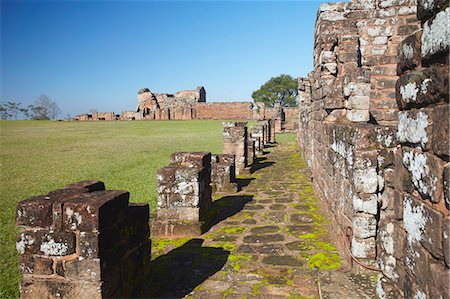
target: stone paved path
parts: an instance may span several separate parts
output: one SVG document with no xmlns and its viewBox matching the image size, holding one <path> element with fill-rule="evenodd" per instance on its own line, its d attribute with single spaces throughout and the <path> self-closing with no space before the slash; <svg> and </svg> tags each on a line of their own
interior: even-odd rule
<svg viewBox="0 0 450 299">
<path fill-rule="evenodd" d="M 158 285 L 154 297 L 178 298 L 182 297 L 195 298 L 320 298 L 374 298 L 374 280 L 371 276 L 349 275 L 339 270 L 341 261 L 330 234 L 330 223 L 322 214 L 307 173 L 306 166 L 292 143 L 282 143 L 268 149 L 269 153 L 259 158 L 254 173 L 245 178 L 240 179 L 241 184 L 246 185 L 239 194 L 217 197 L 212 208 L 211 215 L 215 220 L 209 230 L 198 239 L 153 240 L 152 251 L 152 286 Z"/>
</svg>

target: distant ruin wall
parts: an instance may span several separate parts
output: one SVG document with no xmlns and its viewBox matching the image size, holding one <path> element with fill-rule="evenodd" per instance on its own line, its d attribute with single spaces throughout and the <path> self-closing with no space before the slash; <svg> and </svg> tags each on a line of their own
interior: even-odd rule
<svg viewBox="0 0 450 299">
<path fill-rule="evenodd" d="M 449 10 L 447 1 L 386 0 L 368 1 L 354 0 L 350 2 L 322 4 L 317 15 L 314 46 L 314 70 L 306 78 L 299 78 L 299 121 L 298 140 L 304 157 L 311 169 L 316 189 L 328 204 L 340 232 L 341 239 L 350 249 L 353 256 L 368 265 L 381 270 L 377 291 L 380 298 L 430 298 L 449 297 L 449 234 L 448 178 L 449 174 L 448 111 L 448 86 Z"/>
<path fill-rule="evenodd" d="M 253 104 L 249 102 L 215 102 L 211 103 L 198 103 L 194 105 L 196 119 L 221 119 L 225 120 L 230 119 L 253 119 Z"/>
</svg>

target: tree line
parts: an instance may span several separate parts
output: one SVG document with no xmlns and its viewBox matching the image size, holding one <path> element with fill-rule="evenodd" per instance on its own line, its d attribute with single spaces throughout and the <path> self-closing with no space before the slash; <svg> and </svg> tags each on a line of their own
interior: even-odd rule
<svg viewBox="0 0 450 299">
<path fill-rule="evenodd" d="M 13 119 L 17 120 L 19 115 L 23 115 L 25 119 L 40 120 L 45 120 L 56 119 L 61 112 L 57 104 L 53 101 L 46 95 L 40 95 L 33 105 L 24 106 L 19 102 L 9 101 L 5 103 L 0 103 L 0 119 Z"/>
</svg>

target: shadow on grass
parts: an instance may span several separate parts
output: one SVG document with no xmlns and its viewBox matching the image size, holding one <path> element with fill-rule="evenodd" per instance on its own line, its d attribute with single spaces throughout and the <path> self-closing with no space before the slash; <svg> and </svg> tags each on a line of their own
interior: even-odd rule
<svg viewBox="0 0 450 299">
<path fill-rule="evenodd" d="M 243 209 L 246 203 L 252 201 L 253 195 L 235 195 L 231 196 L 225 196 L 213 202 L 210 207 L 208 213 L 208 221 L 202 228 L 203 233 L 208 231 L 211 227 L 220 222 L 234 215 Z"/>
<path fill-rule="evenodd" d="M 264 157 L 256 157 L 254 161 L 251 168 L 251 173 L 253 173 L 259 170 L 273 165 L 276 162 L 270 161 L 264 161 L 268 159 Z"/>
<path fill-rule="evenodd" d="M 204 239 L 192 239 L 180 247 L 173 250 L 168 253 L 153 260 L 150 265 L 150 277 L 149 281 L 150 291 L 150 298 L 183 298 L 191 292 L 199 285 L 223 267 L 228 259 L 230 252 L 221 248 L 207 247 L 202 247 Z"/>
</svg>

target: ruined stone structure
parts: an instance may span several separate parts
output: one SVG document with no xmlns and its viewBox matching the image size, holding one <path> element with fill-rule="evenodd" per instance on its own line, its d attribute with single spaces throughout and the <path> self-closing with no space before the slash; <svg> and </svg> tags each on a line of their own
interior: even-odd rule
<svg viewBox="0 0 450 299">
<path fill-rule="evenodd" d="M 237 102 L 218 102 L 206 103 L 206 90 L 201 86 L 194 90 L 180 91 L 175 94 L 152 93 L 148 88 L 142 88 L 138 93 L 138 104 L 135 111 L 123 111 L 119 116 L 111 112 L 96 112 L 92 114 L 83 114 L 75 116 L 75 120 L 85 121 L 90 120 L 186 120 L 201 119 L 224 120 L 255 120 L 274 119 L 276 131 L 279 132 L 286 130 L 291 131 L 297 129 L 298 107 L 284 108 L 279 105 L 273 108 L 265 108 L 265 103 Z"/>
<path fill-rule="evenodd" d="M 84 114 L 78 115 L 74 118 L 77 120 L 107 120 L 109 121 L 114 120 L 118 120 L 120 117 L 120 115 L 117 115 L 113 112 L 94 112 L 91 114 Z"/>
<path fill-rule="evenodd" d="M 199 103 L 194 106 L 196 113 L 195 119 L 241 119 L 246 120 L 253 119 L 254 107 L 252 103 L 248 102 L 215 102 L 211 103 Z"/>
<path fill-rule="evenodd" d="M 199 236 L 202 232 L 202 225 L 205 223 L 208 209 L 211 202 L 211 153 L 197 152 L 192 153 L 184 152 L 172 153 L 170 165 L 159 170 L 157 174 L 157 187 L 158 193 L 156 217 L 152 222 L 152 236 L 174 237 L 181 236 Z"/>
<path fill-rule="evenodd" d="M 234 193 L 239 191 L 238 185 L 235 181 L 236 177 L 235 176 L 235 155 L 220 154 L 218 155 L 212 155 L 211 160 L 211 185 L 213 193 Z"/>
<path fill-rule="evenodd" d="M 22 298 L 54 298 L 59 297 L 68 298 L 141 297 L 145 296 L 144 280 L 147 275 L 150 260 L 149 219 L 149 208 L 147 204 L 132 204 L 128 202 L 129 193 L 125 191 L 105 191 L 104 183 L 97 181 L 83 181 L 52 192 L 46 195 L 33 197 L 18 203 L 16 218 L 20 231 L 16 245 L 19 255 L 19 267 L 22 277 L 20 292 Z"/>
<path fill-rule="evenodd" d="M 251 127 L 251 136 L 254 142 L 255 146 L 255 152 L 257 155 L 261 155 L 263 152 L 264 143 L 263 145 L 264 130 L 264 126 L 260 124 L 258 124 Z"/>
<path fill-rule="evenodd" d="M 246 122 L 223 122 L 223 143 L 224 141 L 223 154 L 235 155 L 236 175 L 237 176 L 244 173 L 246 168 L 248 164 L 248 140 Z"/>
<path fill-rule="evenodd" d="M 328 203 L 345 246 L 349 248 L 354 258 L 381 271 L 377 291 L 380 298 L 448 298 L 450 289 L 449 250 L 449 207 L 448 203 L 449 157 L 448 131 L 449 123 L 448 85 L 449 17 L 448 1 L 398 0 L 360 1 L 354 0 L 348 3 L 321 4 L 315 27 L 314 70 L 307 78 L 299 79 L 299 91 L 300 109 L 298 138 L 302 152 L 312 172 L 316 189 Z"/>
</svg>

